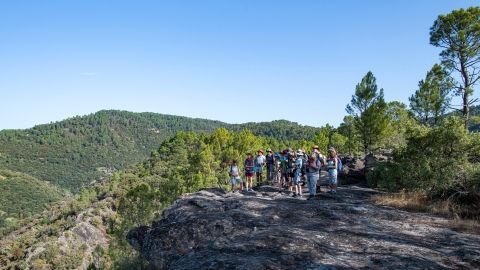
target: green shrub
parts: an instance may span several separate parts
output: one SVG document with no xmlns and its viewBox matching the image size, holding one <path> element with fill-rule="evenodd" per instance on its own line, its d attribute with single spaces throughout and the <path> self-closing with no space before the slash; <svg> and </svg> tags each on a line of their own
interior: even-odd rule
<svg viewBox="0 0 480 270">
<path fill-rule="evenodd" d="M 472 189 L 479 181 L 479 164 L 475 160 L 478 156 L 478 135 L 469 133 L 464 129 L 460 119 L 453 117 L 447 119 L 442 126 L 422 129 L 410 132 L 411 136 L 408 141 L 406 146 L 395 151 L 393 161 L 382 164 L 367 176 L 369 184 L 375 187 L 387 188 L 391 191 L 397 191 L 401 189 L 426 191 L 433 195 L 446 196 L 452 188 L 461 189 Z"/>
</svg>

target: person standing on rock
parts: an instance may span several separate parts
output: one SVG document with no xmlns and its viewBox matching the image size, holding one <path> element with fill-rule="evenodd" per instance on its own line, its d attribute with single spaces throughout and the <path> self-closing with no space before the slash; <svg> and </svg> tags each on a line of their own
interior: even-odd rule
<svg viewBox="0 0 480 270">
<path fill-rule="evenodd" d="M 295 176 L 295 171 L 296 167 L 295 166 L 296 158 L 296 154 L 293 150 L 289 150 L 287 165 L 287 176 L 288 188 L 290 192 L 293 192 L 294 185 L 293 181 Z"/>
<path fill-rule="evenodd" d="M 329 149 L 329 153 L 327 161 L 327 169 L 329 176 L 329 186 L 330 190 L 329 193 L 334 194 L 338 193 L 337 192 L 337 188 L 338 168 L 338 159 L 336 150 L 333 147 Z"/>
<path fill-rule="evenodd" d="M 314 197 L 316 194 L 317 187 L 317 183 L 319 178 L 319 174 L 321 166 L 321 162 L 320 161 L 315 155 L 311 155 L 309 158 L 307 166 L 307 175 L 309 192 L 310 196 L 309 197 L 310 199 Z"/>
<path fill-rule="evenodd" d="M 315 156 L 317 160 L 318 159 L 321 163 L 323 166 L 324 162 L 324 157 L 321 153 L 319 149 L 319 146 L 315 145 L 313 148 L 311 156 Z"/>
<path fill-rule="evenodd" d="M 267 175 L 267 180 L 272 184 L 274 178 L 275 164 L 276 161 L 272 151 L 269 147 L 269 149 L 267 149 L 266 163 Z"/>
<path fill-rule="evenodd" d="M 244 166 L 246 181 L 246 191 L 252 191 L 253 185 L 254 168 L 254 164 L 253 155 L 249 153 L 247 154 L 247 158 L 244 162 Z"/>
<path fill-rule="evenodd" d="M 296 155 L 297 155 L 297 157 L 295 161 L 295 169 L 293 183 L 295 188 L 295 192 L 294 197 L 300 196 L 301 198 L 302 196 L 302 188 L 300 184 L 301 177 L 303 164 L 303 157 L 304 155 L 302 150 L 299 150 Z"/>
<path fill-rule="evenodd" d="M 231 191 L 234 192 L 236 188 L 236 186 L 238 186 L 240 191 L 243 191 L 243 185 L 242 180 L 240 176 L 240 170 L 238 166 L 237 165 L 237 161 L 235 160 L 233 160 L 229 171 L 231 187 Z"/>
<path fill-rule="evenodd" d="M 263 168 L 265 164 L 266 160 L 262 149 L 258 150 L 257 155 L 255 159 L 255 166 L 256 178 L 257 186 L 261 186 L 260 185 L 263 181 Z"/>
<path fill-rule="evenodd" d="M 280 172 L 281 176 L 280 183 L 282 188 L 283 188 L 287 187 L 288 181 L 287 165 L 288 161 L 288 150 L 283 150 L 281 154 L 279 159 L 280 163 Z"/>
</svg>

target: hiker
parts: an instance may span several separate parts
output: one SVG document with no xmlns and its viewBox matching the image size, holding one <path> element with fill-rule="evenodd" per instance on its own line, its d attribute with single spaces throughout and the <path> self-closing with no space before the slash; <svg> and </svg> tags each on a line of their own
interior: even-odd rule
<svg viewBox="0 0 480 270">
<path fill-rule="evenodd" d="M 288 159 L 287 164 L 287 176 L 288 190 L 293 193 L 293 189 L 294 185 L 293 180 L 295 176 L 295 169 L 296 169 L 295 165 L 296 159 L 296 155 L 294 151 L 289 149 Z"/>
<path fill-rule="evenodd" d="M 321 153 L 319 149 L 319 147 L 320 146 L 317 145 L 313 146 L 313 147 L 311 156 L 315 156 L 317 160 L 318 159 L 321 163 L 323 166 L 324 162 L 324 157 Z"/>
<path fill-rule="evenodd" d="M 321 162 L 320 161 L 315 155 L 311 155 L 309 158 L 307 165 L 307 177 L 308 181 L 309 195 L 310 193 L 309 199 L 313 198 L 316 194 L 317 186 L 317 182 L 319 178 L 319 174 L 321 166 Z"/>
<path fill-rule="evenodd" d="M 302 181 L 306 182 L 307 178 L 306 168 L 308 161 L 308 155 L 301 149 L 298 151 L 303 153 L 302 157 L 301 155 L 302 160 L 301 177 Z"/>
<path fill-rule="evenodd" d="M 279 160 L 280 162 L 280 175 L 281 173 L 280 181 L 281 187 L 286 187 L 288 182 L 287 168 L 288 156 L 288 150 L 283 150 L 281 153 Z"/>
<path fill-rule="evenodd" d="M 271 149 L 269 149 L 271 148 L 267 149 L 266 161 L 267 175 L 267 180 L 273 184 L 275 167 L 276 160 Z"/>
<path fill-rule="evenodd" d="M 243 182 L 240 176 L 240 170 L 237 164 L 237 160 L 233 160 L 231 164 L 229 172 L 230 178 L 231 187 L 231 191 L 234 192 L 236 188 L 236 186 L 238 186 L 240 191 L 243 191 Z"/>
<path fill-rule="evenodd" d="M 253 155 L 249 153 L 247 154 L 247 158 L 244 162 L 244 166 L 246 181 L 246 191 L 252 191 L 253 185 L 254 165 Z"/>
<path fill-rule="evenodd" d="M 302 192 L 302 188 L 300 184 L 301 177 L 303 164 L 304 160 L 304 155 L 302 150 L 298 150 L 297 154 L 296 155 L 297 157 L 295 161 L 295 169 L 293 183 L 295 188 L 295 192 L 294 197 L 298 197 L 296 196 L 302 197 L 303 193 Z"/>
<path fill-rule="evenodd" d="M 329 153 L 327 161 L 327 170 L 329 175 L 328 182 L 330 190 L 329 193 L 334 194 L 338 193 L 337 192 L 337 183 L 338 173 L 339 163 L 336 150 L 333 147 L 329 149 Z"/>
<path fill-rule="evenodd" d="M 255 159 L 255 166 L 256 178 L 257 186 L 261 186 L 260 185 L 263 181 L 263 168 L 265 164 L 266 160 L 262 149 L 258 150 L 257 155 Z"/>
<path fill-rule="evenodd" d="M 274 154 L 275 160 L 275 168 L 274 179 L 274 183 L 276 183 L 281 184 L 282 178 L 282 168 L 280 158 L 281 160 L 281 152 Z"/>
</svg>

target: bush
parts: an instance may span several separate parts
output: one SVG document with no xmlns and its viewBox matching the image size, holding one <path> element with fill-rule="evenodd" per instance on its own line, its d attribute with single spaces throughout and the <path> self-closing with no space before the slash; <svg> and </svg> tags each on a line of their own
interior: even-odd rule
<svg viewBox="0 0 480 270">
<path fill-rule="evenodd" d="M 379 165 L 373 172 L 369 173 L 367 177 L 369 184 L 375 187 L 385 188 L 391 191 L 397 191 L 403 189 L 414 191 L 425 191 L 432 196 L 446 197 L 453 190 L 478 190 L 480 165 L 476 160 L 478 156 L 478 134 L 470 134 L 464 130 L 461 120 L 453 117 L 446 120 L 442 126 L 431 128 L 423 127 L 415 131 L 410 131 L 413 135 L 409 138 L 406 146 L 395 151 L 393 161 Z"/>
</svg>

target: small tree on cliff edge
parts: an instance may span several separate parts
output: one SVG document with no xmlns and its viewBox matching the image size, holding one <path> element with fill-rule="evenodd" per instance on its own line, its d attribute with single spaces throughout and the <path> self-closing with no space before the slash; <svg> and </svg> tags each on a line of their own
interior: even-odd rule
<svg viewBox="0 0 480 270">
<path fill-rule="evenodd" d="M 386 113 L 387 108 L 387 104 L 385 103 L 383 89 L 378 90 L 375 77 L 370 71 L 363 77 L 361 82 L 357 84 L 355 93 L 352 97 L 351 103 L 347 106 L 346 111 L 353 116 L 355 128 L 357 130 L 362 141 L 365 154 L 371 153 L 374 147 L 379 144 L 382 140 L 388 127 L 388 117 Z"/>
<path fill-rule="evenodd" d="M 449 72 L 453 79 L 458 78 L 455 83 L 456 94 L 462 97 L 463 115 L 465 128 L 468 129 L 470 113 L 470 106 L 477 100 L 469 100 L 473 92 L 473 87 L 480 79 L 480 7 L 469 7 L 471 8 L 455 10 L 446 15 L 440 15 L 434 23 L 430 30 L 430 44 L 443 49 L 440 55 L 443 64 Z"/>
</svg>

